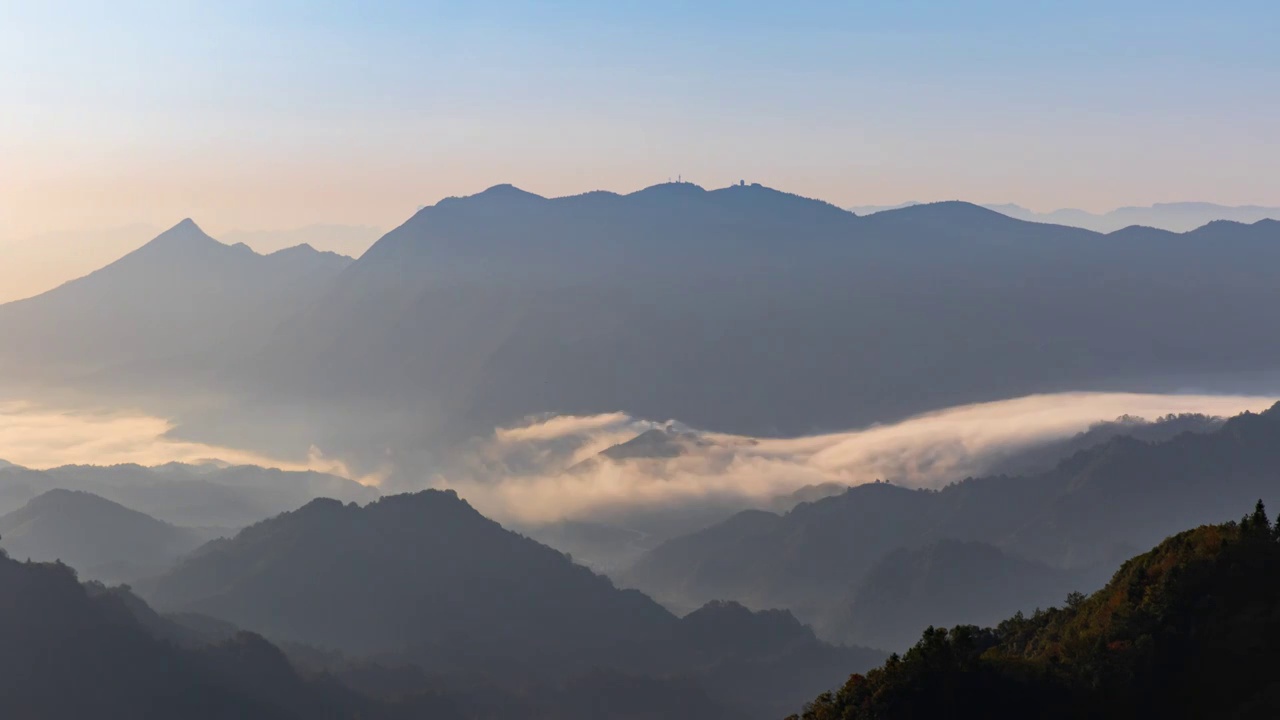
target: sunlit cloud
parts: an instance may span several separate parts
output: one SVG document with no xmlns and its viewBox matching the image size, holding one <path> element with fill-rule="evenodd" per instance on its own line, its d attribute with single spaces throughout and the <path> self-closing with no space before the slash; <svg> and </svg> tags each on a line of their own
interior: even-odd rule
<svg viewBox="0 0 1280 720">
<path fill-rule="evenodd" d="M 305 461 L 289 461 L 239 449 L 176 439 L 168 435 L 174 424 L 166 419 L 130 411 L 52 408 L 24 401 L 0 402 L 0 459 L 32 469 L 44 469 L 72 464 L 113 465 L 117 464 L 160 465 L 172 462 L 191 463 L 213 462 L 254 465 L 292 471 L 316 470 L 375 485 L 382 479 L 382 473 L 356 478 L 341 461 L 328 457 L 314 446 Z"/>
<path fill-rule="evenodd" d="M 1093 423 L 1127 414 L 1155 418 L 1171 413 L 1191 412 L 1225 416 L 1268 408 L 1276 399 L 1254 396 L 1162 395 L 1121 393 L 1065 393 L 1033 396 L 946 409 L 859 430 L 787 439 L 754 438 L 713 433 L 683 435 L 684 451 L 677 457 L 609 460 L 596 457 L 601 450 L 667 424 L 633 418 L 624 414 L 543 417 L 495 432 L 475 453 L 471 469 L 436 478 L 435 485 L 454 488 L 486 514 L 523 523 L 587 518 L 625 508 L 671 506 L 710 499 L 764 505 L 777 496 L 817 483 L 859 484 L 881 479 L 908 486 L 935 487 L 980 473 L 1010 452 L 1084 431 Z"/>
<path fill-rule="evenodd" d="M 919 415 L 899 422 L 843 432 L 792 438 L 759 438 L 691 430 L 671 421 L 658 422 L 615 413 L 586 416 L 543 416 L 497 430 L 475 444 L 455 471 L 422 480 L 421 484 L 455 489 L 482 512 L 499 520 L 531 524 L 567 519 L 593 519 L 632 509 L 661 509 L 702 502 L 766 506 L 775 498 L 807 486 L 826 483 L 854 485 L 881 479 L 908 486 L 935 487 L 983 472 L 1010 453 L 1040 443 L 1071 436 L 1094 423 L 1127 414 L 1155 418 L 1171 413 L 1192 412 L 1223 416 L 1265 409 L 1275 402 L 1272 397 L 1109 393 L 1062 393 L 956 407 Z M 313 446 L 306 458 L 284 459 L 250 451 L 174 438 L 170 420 L 136 412 L 53 408 L 26 402 L 0 402 L 0 459 L 37 469 L 73 464 L 111 465 L 218 462 L 324 472 L 378 486 L 395 468 L 359 475 L 342 459 Z M 683 451 L 676 457 L 602 458 L 601 451 L 658 428 L 670 428 Z"/>
</svg>

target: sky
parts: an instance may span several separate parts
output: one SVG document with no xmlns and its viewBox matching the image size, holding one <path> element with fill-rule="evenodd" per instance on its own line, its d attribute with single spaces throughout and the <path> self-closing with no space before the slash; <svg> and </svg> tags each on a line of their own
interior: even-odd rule
<svg viewBox="0 0 1280 720">
<path fill-rule="evenodd" d="M 635 190 L 677 175 L 710 187 L 749 180 L 848 206 L 951 199 L 1104 210 L 1120 205 L 1186 200 L 1280 205 L 1280 91 L 1280 6 L 1273 2 L 922 2 L 590 1 L 475 2 L 0 0 L 0 252 L 15 258 L 22 241 L 57 251 L 123 228 L 163 228 L 191 216 L 212 234 L 290 229 L 318 223 L 394 228 L 422 205 L 506 182 L 546 195 Z"/>
</svg>

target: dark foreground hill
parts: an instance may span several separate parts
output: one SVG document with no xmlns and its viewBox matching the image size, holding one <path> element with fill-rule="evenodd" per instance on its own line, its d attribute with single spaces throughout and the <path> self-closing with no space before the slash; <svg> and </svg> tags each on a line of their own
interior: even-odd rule
<svg viewBox="0 0 1280 720">
<path fill-rule="evenodd" d="M 57 720 L 87 718 L 192 718 L 349 718 L 383 716 L 370 714 L 375 705 L 332 683 L 300 679 L 281 652 L 259 637 L 244 632 L 221 644 L 188 649 L 156 636 L 138 621 L 118 593 L 89 593 L 70 568 L 61 564 L 21 563 L 0 555 L 0 699 L 5 717 Z"/>
<path fill-rule="evenodd" d="M 806 720 L 887 720 L 952 717 L 1015 718 L 1272 718 L 1280 715 L 1280 681 L 1275 674 L 1275 658 L 1280 649 L 1280 524 L 1270 525 L 1260 502 L 1256 511 L 1238 523 L 1202 527 L 1173 536 L 1151 551 L 1126 562 L 1106 587 L 1090 596 L 1072 595 L 1064 607 L 1009 619 L 993 629 L 962 625 L 949 630 L 929 628 L 915 647 L 865 675 L 854 674 L 840 690 L 820 696 L 794 718 Z"/>
<path fill-rule="evenodd" d="M 161 610 L 202 613 L 260 632 L 273 640 L 332 648 L 351 655 L 394 658 L 456 682 L 546 686 L 573 680 L 598 669 L 640 678 L 685 678 L 717 701 L 751 698 L 738 712 L 760 717 L 785 710 L 784 701 L 839 680 L 841 663 L 869 665 L 883 655 L 871 650 L 827 646 L 788 613 L 752 613 L 734 604 L 715 604 L 682 620 L 636 590 L 622 590 L 556 551 L 507 530 L 483 516 L 451 492 L 429 491 L 386 497 L 363 507 L 324 499 L 247 528 L 232 539 L 210 542 L 154 581 L 138 585 L 143 595 Z"/>
<path fill-rule="evenodd" d="M 532 720 L 657 720 L 662 717 L 704 720 L 777 716 L 786 700 L 773 695 L 781 681 L 796 683 L 795 676 L 816 670 L 812 663 L 787 664 L 788 675 L 746 665 L 725 667 L 720 674 L 734 677 L 731 683 L 711 672 L 684 678 L 644 677 L 601 668 L 558 683 L 531 686 L 518 683 L 459 683 L 432 676 L 412 666 L 355 660 L 343 661 L 322 671 L 300 670 L 286 653 L 260 636 L 200 616 L 160 616 L 126 589 L 79 583 L 73 570 L 62 563 L 17 562 L 0 553 L 0 702 L 5 717 L 62 720 L 101 718 L 110 720 L 229 719 L 458 720 L 525 718 Z M 753 619 L 750 613 L 729 607 L 711 609 L 693 625 L 728 625 L 740 631 L 759 621 L 778 629 L 787 624 L 785 618 Z M 708 690 L 737 697 L 746 709 L 709 698 Z M 832 664 L 849 661 L 847 656 L 825 658 Z M 289 653 L 316 654 L 295 646 Z M 791 643 L 775 634 L 774 642 Z"/>
<path fill-rule="evenodd" d="M 158 615 L 126 589 L 79 583 L 73 570 L 64 564 L 21 563 L 0 555 L 0 703 L 5 717 L 45 720 L 171 720 L 175 718 L 198 720 L 301 720 L 314 718 L 338 720 L 489 720 L 500 718 L 563 720 L 690 718 L 724 720 L 742 716 L 709 699 L 697 683 L 596 672 L 559 685 L 512 691 L 501 686 L 445 686 L 415 669 L 354 662 L 320 673 L 298 671 L 283 651 L 256 634 L 243 632 L 204 617 Z"/>
</svg>

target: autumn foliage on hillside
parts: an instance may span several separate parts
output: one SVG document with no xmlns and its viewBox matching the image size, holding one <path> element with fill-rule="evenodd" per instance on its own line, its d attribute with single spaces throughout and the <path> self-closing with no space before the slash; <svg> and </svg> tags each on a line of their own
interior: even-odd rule
<svg viewBox="0 0 1280 720">
<path fill-rule="evenodd" d="M 989 718 L 1177 717 L 1270 718 L 1280 714 L 1280 525 L 1271 525 L 1261 502 L 1239 522 L 1197 528 L 1166 539 L 1156 548 L 1125 563 L 1106 587 L 1090 596 L 1071 594 L 1064 606 L 1008 619 L 995 628 L 926 629 L 920 641 L 903 656 L 892 656 L 883 667 L 850 678 L 838 691 L 821 695 L 791 720 L 838 720 L 982 717 Z"/>
</svg>

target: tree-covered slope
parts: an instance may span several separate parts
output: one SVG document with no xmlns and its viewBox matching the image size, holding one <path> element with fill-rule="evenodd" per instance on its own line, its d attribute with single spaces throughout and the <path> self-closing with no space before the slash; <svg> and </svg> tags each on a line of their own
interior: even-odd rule
<svg viewBox="0 0 1280 720">
<path fill-rule="evenodd" d="M 1280 524 L 1272 526 L 1261 504 L 1239 523 L 1205 526 L 1170 537 L 1154 549 L 1125 563 L 1106 587 L 1090 596 L 1071 595 L 1065 607 L 1008 619 L 992 630 L 963 625 L 950 630 L 929 628 L 915 647 L 865 675 L 853 675 L 839 691 L 821 695 L 794 718 L 809 720 L 840 720 L 966 717 L 1005 718 L 1130 718 L 1134 717 L 1217 718 L 1268 718 L 1280 715 L 1280 682 L 1275 673 L 1275 657 L 1280 648 Z"/>
</svg>

